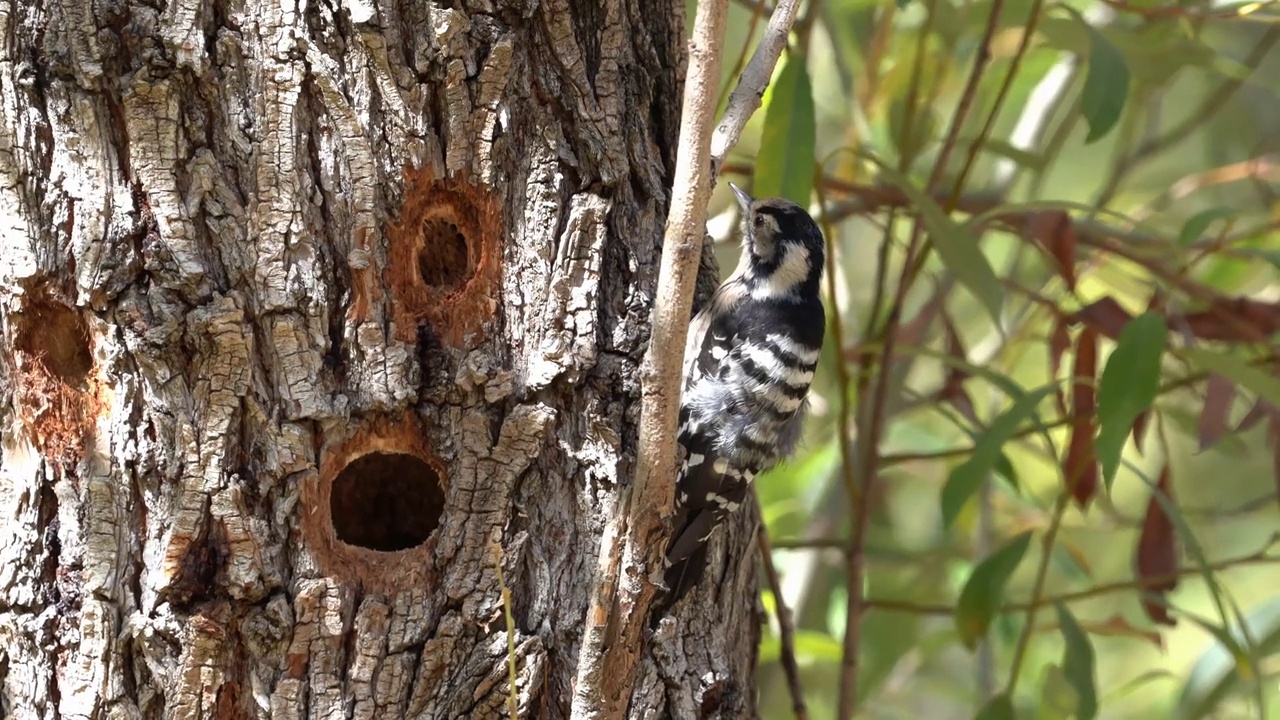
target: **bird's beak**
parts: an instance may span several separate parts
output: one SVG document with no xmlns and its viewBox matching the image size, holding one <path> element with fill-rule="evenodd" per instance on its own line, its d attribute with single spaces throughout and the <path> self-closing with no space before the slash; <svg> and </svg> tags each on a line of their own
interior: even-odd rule
<svg viewBox="0 0 1280 720">
<path fill-rule="evenodd" d="M 754 201 L 754 198 L 735 184 L 730 181 L 729 185 L 735 195 L 742 210 L 745 213 L 749 211 L 750 207 Z"/>
</svg>

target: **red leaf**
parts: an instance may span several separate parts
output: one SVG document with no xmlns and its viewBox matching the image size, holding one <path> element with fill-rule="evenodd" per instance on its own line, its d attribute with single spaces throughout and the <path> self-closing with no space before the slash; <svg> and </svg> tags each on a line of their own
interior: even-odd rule
<svg viewBox="0 0 1280 720">
<path fill-rule="evenodd" d="M 1086 306 L 1073 315 L 1073 319 L 1095 328 L 1101 333 L 1111 339 L 1116 339 L 1123 328 L 1133 317 L 1112 298 L 1108 296 Z"/>
<path fill-rule="evenodd" d="M 1063 278 L 1069 290 L 1074 291 L 1076 285 L 1075 262 L 1077 240 L 1073 224 L 1069 215 L 1063 210 L 1033 211 L 1027 216 L 1024 227 L 1026 233 L 1042 245 L 1057 263 L 1059 272 Z"/>
<path fill-rule="evenodd" d="M 1095 436 L 1094 419 L 1096 414 L 1097 332 L 1094 328 L 1086 326 L 1081 332 L 1077 342 L 1073 371 L 1071 416 L 1074 421 L 1068 452 L 1063 464 L 1064 478 L 1077 504 L 1083 508 L 1088 504 L 1096 492 L 1098 484 L 1098 469 L 1094 444 Z"/>
<path fill-rule="evenodd" d="M 1258 301 L 1245 298 L 1215 298 L 1207 309 L 1185 315 L 1183 319 L 1186 327 L 1198 338 L 1208 340 L 1251 342 L 1262 342 L 1280 330 L 1280 304 Z"/>
<path fill-rule="evenodd" d="M 1198 434 L 1199 450 L 1202 451 L 1214 445 L 1226 433 L 1230 410 L 1235 391 L 1233 382 L 1218 373 L 1211 373 L 1207 381 L 1206 394 L 1199 420 Z"/>
<path fill-rule="evenodd" d="M 1148 504 L 1136 551 L 1135 566 L 1140 589 L 1163 596 L 1178 586 L 1176 538 L 1172 522 L 1153 491 Z M 1164 604 L 1144 597 L 1142 604 L 1147 615 L 1156 623 L 1172 626 L 1176 624 Z M 1173 497 L 1169 476 L 1169 467 L 1165 464 L 1157 483 L 1157 489 L 1172 502 Z"/>
<path fill-rule="evenodd" d="M 1074 500 L 1082 508 L 1086 507 L 1096 493 L 1099 479 L 1099 475 L 1094 444 L 1096 431 L 1093 422 L 1086 420 L 1078 423 L 1073 427 L 1067 455 L 1063 463 L 1063 473 Z"/>
<path fill-rule="evenodd" d="M 1259 397 L 1244 418 L 1240 421 L 1235 430 L 1237 433 L 1244 432 L 1253 428 L 1259 422 L 1266 417 L 1273 417 L 1278 414 L 1277 409 L 1263 398 Z"/>
</svg>

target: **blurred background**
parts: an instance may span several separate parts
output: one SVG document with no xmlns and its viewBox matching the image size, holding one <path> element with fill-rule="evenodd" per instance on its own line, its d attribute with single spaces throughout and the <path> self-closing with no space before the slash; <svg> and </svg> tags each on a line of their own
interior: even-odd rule
<svg viewBox="0 0 1280 720">
<path fill-rule="evenodd" d="M 829 241 L 828 335 L 800 453 L 756 483 L 783 600 L 793 613 L 794 639 L 780 641 L 775 589 L 763 588 L 771 623 L 758 660 L 762 715 L 767 718 L 795 717 L 782 655 L 794 653 L 809 718 L 835 718 L 842 694 L 862 718 L 1262 718 L 1280 715 L 1280 562 L 1277 484 L 1280 388 L 1274 333 L 1280 326 L 1280 47 L 1280 7 L 1272 3 L 1043 2 L 1030 0 L 807 0 L 763 104 L 724 170 L 709 222 L 725 275 L 737 260 L 737 210 L 725 180 L 808 204 Z M 763 32 L 776 0 L 731 0 L 721 106 Z M 841 658 L 856 655 L 855 689 Z M 847 638 L 850 617 L 861 617 L 860 634 Z"/>
</svg>

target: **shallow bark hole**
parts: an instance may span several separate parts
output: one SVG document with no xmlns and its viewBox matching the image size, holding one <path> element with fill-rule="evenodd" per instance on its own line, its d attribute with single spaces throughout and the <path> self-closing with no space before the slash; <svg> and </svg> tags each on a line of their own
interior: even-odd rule
<svg viewBox="0 0 1280 720">
<path fill-rule="evenodd" d="M 418 255 L 418 270 L 423 281 L 429 286 L 450 289 L 462 286 L 472 273 L 472 269 L 469 265 L 467 239 L 456 223 L 442 217 L 431 217 L 422 222 L 423 245 Z"/>
<path fill-rule="evenodd" d="M 410 454 L 373 452 L 359 457 L 344 468 L 333 481 L 330 505 L 333 526 L 339 540 L 348 544 L 378 551 L 396 551 L 408 549 L 423 543 L 438 525 L 445 504 L 440 475 L 431 465 Z"/>
<path fill-rule="evenodd" d="M 71 308 L 65 305 L 52 303 L 40 303 L 23 312 L 24 326 L 20 331 L 17 340 L 17 348 L 36 359 L 52 375 L 70 384 L 79 384 L 85 379 L 92 367 L 93 362 L 90 348 L 88 327 L 81 316 Z"/>
</svg>

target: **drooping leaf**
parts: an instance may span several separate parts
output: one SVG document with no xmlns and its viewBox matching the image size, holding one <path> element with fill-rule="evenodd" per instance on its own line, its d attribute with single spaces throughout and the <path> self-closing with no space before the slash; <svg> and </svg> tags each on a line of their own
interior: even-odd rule
<svg viewBox="0 0 1280 720">
<path fill-rule="evenodd" d="M 1045 676 L 1034 720 L 1069 720 L 1076 717 L 1080 701 L 1078 692 L 1069 681 L 1062 668 L 1054 664 L 1049 664 L 1045 670 Z"/>
<path fill-rule="evenodd" d="M 1135 570 L 1140 588 L 1147 592 L 1162 595 L 1177 588 L 1177 550 L 1174 526 L 1154 491 L 1149 501 L 1135 555 Z M 1144 596 L 1142 603 L 1145 613 L 1156 623 L 1172 626 L 1176 624 L 1164 605 Z M 1172 500 L 1168 464 L 1160 474 L 1156 489 Z"/>
<path fill-rule="evenodd" d="M 1115 477 L 1126 440 L 1137 417 L 1149 408 L 1154 401 L 1159 389 L 1161 359 L 1164 353 L 1167 333 L 1163 318 L 1154 312 L 1147 312 L 1130 321 L 1119 334 L 1116 347 L 1111 354 L 1103 371 L 1098 390 L 1098 412 L 1099 432 L 1096 444 L 1096 450 L 1108 488 Z"/>
<path fill-rule="evenodd" d="M 1122 53 L 1101 33 L 1082 19 L 1088 30 L 1090 45 L 1087 75 L 1081 97 L 1081 110 L 1089 127 L 1085 143 L 1090 144 L 1102 138 L 1116 125 L 1122 114 L 1128 95 L 1130 79 L 1129 67 Z"/>
<path fill-rule="evenodd" d="M 1036 240 L 1057 263 L 1059 273 L 1063 278 L 1068 289 L 1074 291 L 1076 284 L 1075 264 L 1077 239 L 1073 222 L 1069 214 L 1063 210 L 1046 210 L 1031 213 L 1024 225 L 1024 232 Z"/>
<path fill-rule="evenodd" d="M 1178 325 L 1183 326 L 1198 339 L 1242 342 L 1264 342 L 1280 331 L 1280 303 L 1269 302 L 1250 298 L 1232 297 L 1214 299 L 1207 308 L 1183 315 Z"/>
<path fill-rule="evenodd" d="M 966 502 L 976 493 L 987 473 L 991 471 L 1000 456 L 1002 447 L 1034 413 L 1041 400 L 1056 388 L 1056 383 L 1023 395 L 1016 400 L 1011 407 L 995 419 L 979 437 L 969 458 L 952 470 L 941 494 L 941 506 L 944 524 L 949 527 L 958 515 Z"/>
<path fill-rule="evenodd" d="M 1198 720 L 1210 716 L 1219 703 L 1234 689 L 1241 679 L 1239 640 L 1245 635 L 1236 628 L 1231 634 L 1233 649 L 1219 641 L 1210 646 L 1194 664 L 1181 694 L 1175 714 L 1175 720 Z M 1272 597 L 1248 612 L 1244 618 L 1244 623 L 1258 653 L 1263 655 L 1272 654 L 1280 650 L 1280 597 Z"/>
<path fill-rule="evenodd" d="M 1097 697 L 1094 649 L 1088 636 L 1064 604 L 1056 603 L 1059 626 L 1065 643 L 1064 657 L 1062 666 L 1065 677 L 1077 693 L 1078 703 L 1075 709 L 1077 720 L 1092 720 L 1097 714 Z"/>
<path fill-rule="evenodd" d="M 1132 316 L 1111 297 L 1107 296 L 1084 307 L 1074 314 L 1073 318 L 1095 328 L 1103 335 L 1112 339 L 1116 339 L 1124 327 L 1132 320 Z"/>
<path fill-rule="evenodd" d="M 1202 451 L 1214 445 L 1226 431 L 1231 407 L 1235 392 L 1234 382 L 1217 373 L 1210 373 L 1206 386 L 1206 393 L 1198 424 L 1198 438 L 1199 450 Z"/>
<path fill-rule="evenodd" d="M 1011 699 L 1006 693 L 1002 692 L 989 699 L 976 715 L 974 720 L 1014 720 L 1016 716 Z"/>
<path fill-rule="evenodd" d="M 901 190 L 919 213 L 929 233 L 929 240 L 943 263 L 972 295 L 979 300 L 999 326 L 1003 294 L 999 280 L 979 246 L 976 237 L 965 228 L 954 221 L 934 199 L 914 185 L 906 176 L 894 169 L 882 164 L 879 169 L 880 177 Z"/>
<path fill-rule="evenodd" d="M 1222 354 L 1196 347 L 1182 349 L 1182 354 L 1195 365 L 1202 369 L 1220 374 L 1264 398 L 1273 405 L 1280 406 L 1280 380 L 1275 377 L 1237 357 Z"/>
<path fill-rule="evenodd" d="M 816 128 L 813 94 L 803 55 L 788 52 L 778 75 L 769 86 L 763 99 L 765 113 L 752 190 L 757 197 L 783 197 L 807 206 L 812 191 L 815 167 Z"/>
<path fill-rule="evenodd" d="M 1233 219 L 1237 213 L 1232 208 L 1211 208 L 1201 212 L 1188 219 L 1181 229 L 1177 243 L 1184 248 L 1188 247 L 1200 239 L 1205 232 L 1215 221 Z"/>
<path fill-rule="evenodd" d="M 1098 472 L 1095 442 L 1094 417 L 1096 413 L 1097 331 L 1087 325 L 1081 332 L 1077 343 L 1073 374 L 1071 416 L 1074 420 L 1067 454 L 1063 464 L 1064 479 L 1076 503 L 1082 508 L 1088 505 L 1096 491 L 1098 483 Z"/>
<path fill-rule="evenodd" d="M 1025 531 L 1012 539 L 977 565 L 963 587 L 955 613 L 955 619 L 957 630 L 963 644 L 972 651 L 986 633 L 995 614 L 1003 604 L 1005 587 L 1027 551 L 1032 535 L 1031 531 Z"/>
<path fill-rule="evenodd" d="M 917 103 L 913 109 L 908 105 L 908 98 L 905 94 L 894 99 L 889 109 L 888 118 L 890 136 L 895 145 L 900 157 L 909 160 L 916 159 L 937 134 L 937 117 L 932 108 L 926 105 Z"/>
<path fill-rule="evenodd" d="M 1251 408 L 1236 426 L 1235 432 L 1240 433 L 1246 432 L 1254 427 L 1264 418 L 1277 416 L 1280 412 L 1263 397 L 1258 397 Z"/>
</svg>

